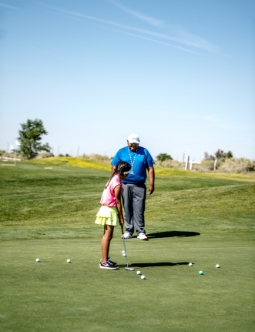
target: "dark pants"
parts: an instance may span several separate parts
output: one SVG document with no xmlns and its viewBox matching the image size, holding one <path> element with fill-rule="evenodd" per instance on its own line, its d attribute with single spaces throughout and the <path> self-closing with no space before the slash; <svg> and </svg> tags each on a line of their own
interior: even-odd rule
<svg viewBox="0 0 255 332">
<path fill-rule="evenodd" d="M 144 227 L 145 227 L 144 213 L 145 209 L 146 190 L 146 186 L 143 184 L 139 185 L 131 184 L 123 184 L 123 193 L 122 191 L 123 204 L 125 212 L 126 231 L 132 234 L 134 233 L 134 227 L 138 236 L 139 233 L 145 233 Z"/>
</svg>

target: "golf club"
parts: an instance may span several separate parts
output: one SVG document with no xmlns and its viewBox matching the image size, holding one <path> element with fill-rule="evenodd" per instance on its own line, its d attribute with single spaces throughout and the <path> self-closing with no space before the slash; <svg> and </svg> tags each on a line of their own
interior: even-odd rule
<svg viewBox="0 0 255 332">
<path fill-rule="evenodd" d="M 126 249 L 126 245 L 124 236 L 123 225 L 121 225 L 122 237 L 124 245 L 124 248 L 126 260 L 126 265 L 125 269 L 130 271 L 134 271 L 134 268 L 132 268 L 128 267 L 128 258 Z"/>
</svg>

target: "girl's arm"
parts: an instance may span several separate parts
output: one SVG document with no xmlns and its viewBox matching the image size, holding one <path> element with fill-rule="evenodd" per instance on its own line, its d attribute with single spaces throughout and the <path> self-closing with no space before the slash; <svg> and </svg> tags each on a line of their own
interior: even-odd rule
<svg viewBox="0 0 255 332">
<path fill-rule="evenodd" d="M 118 212 L 119 220 L 119 224 L 122 225 L 124 224 L 124 220 L 123 215 L 121 199 L 121 189 L 122 189 L 121 185 L 117 185 L 114 189 L 114 193 L 116 198 L 116 205 Z"/>
</svg>

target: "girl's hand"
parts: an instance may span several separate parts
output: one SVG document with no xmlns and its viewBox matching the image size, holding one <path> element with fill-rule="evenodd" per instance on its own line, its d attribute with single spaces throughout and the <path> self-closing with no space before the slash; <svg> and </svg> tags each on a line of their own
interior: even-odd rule
<svg viewBox="0 0 255 332">
<path fill-rule="evenodd" d="M 124 219 L 119 219 L 119 223 L 120 225 L 124 225 Z"/>
</svg>

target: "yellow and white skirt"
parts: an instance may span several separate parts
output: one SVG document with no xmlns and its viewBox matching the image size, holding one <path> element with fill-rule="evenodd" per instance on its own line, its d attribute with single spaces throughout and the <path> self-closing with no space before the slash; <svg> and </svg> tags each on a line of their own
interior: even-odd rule
<svg viewBox="0 0 255 332">
<path fill-rule="evenodd" d="M 96 215 L 96 219 L 95 223 L 101 225 L 106 225 L 117 226 L 119 223 L 118 212 L 116 207 L 102 206 L 101 207 Z"/>
</svg>

